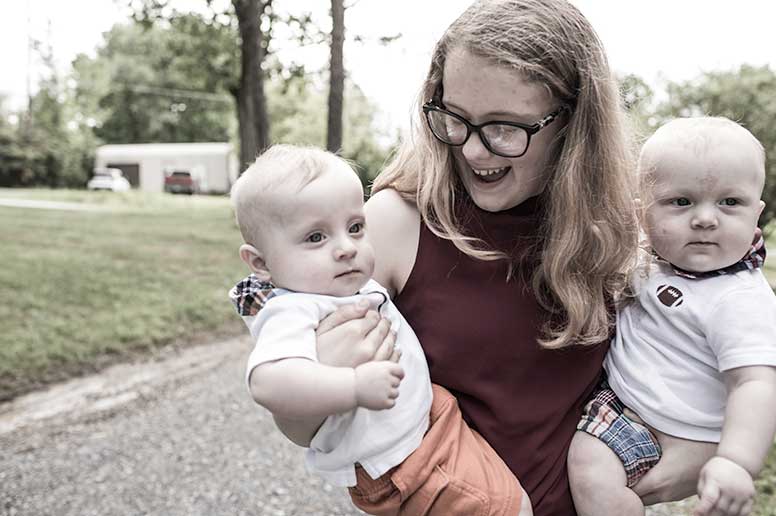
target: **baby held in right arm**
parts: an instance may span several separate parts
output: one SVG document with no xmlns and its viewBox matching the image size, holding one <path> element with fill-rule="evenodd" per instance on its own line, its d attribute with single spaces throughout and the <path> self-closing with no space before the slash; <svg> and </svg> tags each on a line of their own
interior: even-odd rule
<svg viewBox="0 0 776 516">
<path fill-rule="evenodd" d="M 495 453 L 464 424 L 452 395 L 431 384 L 425 357 L 415 334 L 389 299 L 387 290 L 370 278 L 374 267 L 374 254 L 366 236 L 361 183 L 345 161 L 323 150 L 282 145 L 269 148 L 240 178 L 231 192 L 238 222 L 245 241 L 239 255 L 253 273 L 229 293 L 257 342 L 249 358 L 246 376 L 252 397 L 278 420 L 303 422 L 300 427 L 317 428 L 306 453 L 306 467 L 334 485 L 351 487 L 352 501 L 364 511 L 391 514 L 468 514 L 471 500 L 451 488 L 460 480 L 479 487 L 488 495 L 489 514 L 531 514 L 529 501 L 516 479 Z M 390 323 L 400 355 L 397 363 L 391 360 L 372 360 L 353 367 L 332 367 L 319 362 L 316 349 L 316 331 L 321 320 L 339 308 L 364 301 Z M 438 451 L 459 447 L 479 458 L 472 464 L 494 464 L 483 472 L 454 457 L 439 455 Z M 390 486 L 383 499 L 361 496 L 383 483 Z M 439 495 L 438 475 L 450 476 L 448 495 Z M 436 432 L 425 435 L 434 421 L 439 421 Z M 433 503 L 426 503 L 431 489 L 436 493 Z M 460 470 L 466 470 L 467 479 L 457 478 Z"/>
</svg>

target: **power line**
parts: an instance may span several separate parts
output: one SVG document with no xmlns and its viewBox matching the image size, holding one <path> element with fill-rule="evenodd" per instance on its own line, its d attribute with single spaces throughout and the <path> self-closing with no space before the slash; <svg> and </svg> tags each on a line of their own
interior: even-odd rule
<svg viewBox="0 0 776 516">
<path fill-rule="evenodd" d="M 135 92 L 170 97 L 185 98 L 213 102 L 226 103 L 233 104 L 233 99 L 229 95 L 192 90 L 185 90 L 152 86 L 137 84 L 126 84 L 125 82 L 124 87 Z"/>
</svg>

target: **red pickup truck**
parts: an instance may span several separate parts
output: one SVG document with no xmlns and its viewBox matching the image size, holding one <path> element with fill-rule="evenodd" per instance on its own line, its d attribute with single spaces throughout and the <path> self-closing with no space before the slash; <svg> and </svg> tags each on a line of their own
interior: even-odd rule
<svg viewBox="0 0 776 516">
<path fill-rule="evenodd" d="M 190 195 L 199 192 L 199 186 L 198 182 L 189 171 L 174 171 L 165 175 L 164 184 L 164 191 L 171 193 L 182 193 Z"/>
</svg>

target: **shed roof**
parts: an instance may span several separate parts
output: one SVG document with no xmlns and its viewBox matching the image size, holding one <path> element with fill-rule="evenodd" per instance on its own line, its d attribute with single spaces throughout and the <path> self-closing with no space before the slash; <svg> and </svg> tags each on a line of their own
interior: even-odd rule
<svg viewBox="0 0 776 516">
<path fill-rule="evenodd" d="M 128 155 L 147 156 L 175 156 L 183 154 L 188 155 L 222 155 L 227 154 L 233 151 L 233 147 L 231 143 L 223 142 L 202 142 L 198 143 L 157 143 L 135 144 L 114 144 L 99 146 L 96 151 L 99 156 L 106 157 L 118 155 L 124 156 Z"/>
</svg>

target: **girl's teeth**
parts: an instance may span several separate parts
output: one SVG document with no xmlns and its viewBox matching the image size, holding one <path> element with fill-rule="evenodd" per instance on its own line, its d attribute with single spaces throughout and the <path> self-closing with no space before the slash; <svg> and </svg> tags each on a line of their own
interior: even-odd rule
<svg viewBox="0 0 776 516">
<path fill-rule="evenodd" d="M 474 173 L 481 176 L 487 176 L 495 174 L 503 171 L 508 167 L 501 167 L 503 168 L 491 169 L 479 170 L 473 169 Z"/>
</svg>

